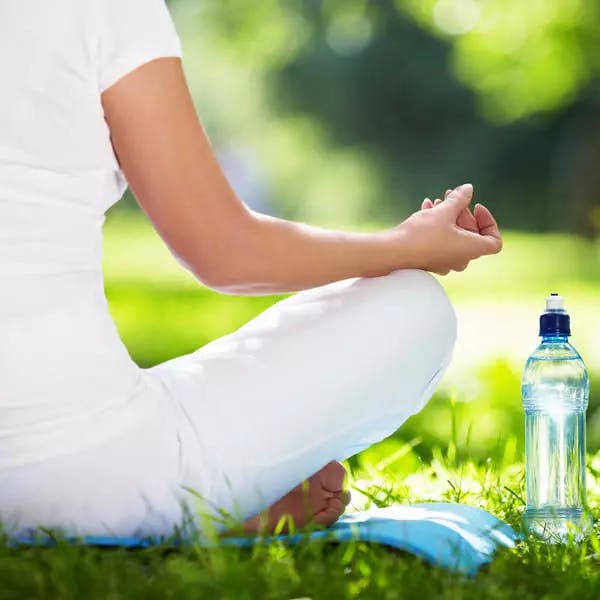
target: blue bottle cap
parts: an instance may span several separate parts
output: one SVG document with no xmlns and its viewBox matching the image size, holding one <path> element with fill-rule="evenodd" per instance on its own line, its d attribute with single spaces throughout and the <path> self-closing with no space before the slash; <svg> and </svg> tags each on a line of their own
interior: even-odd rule
<svg viewBox="0 0 600 600">
<path fill-rule="evenodd" d="M 556 293 L 552 293 L 546 300 L 546 310 L 540 317 L 539 335 L 545 337 L 553 336 L 562 337 L 571 336 L 570 323 L 570 318 L 564 308 L 563 298 Z"/>
</svg>

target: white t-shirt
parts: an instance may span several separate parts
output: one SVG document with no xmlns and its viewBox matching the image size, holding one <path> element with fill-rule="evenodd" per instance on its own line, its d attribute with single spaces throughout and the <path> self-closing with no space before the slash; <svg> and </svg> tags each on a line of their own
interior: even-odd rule
<svg viewBox="0 0 600 600">
<path fill-rule="evenodd" d="M 122 196 L 127 184 L 115 157 L 101 103 L 101 93 L 129 72 L 154 58 L 182 55 L 180 42 L 164 0 L 0 0 L 0 468 L 63 453 L 96 440 L 104 439 L 129 426 L 154 405 L 146 396 L 147 381 L 122 344 L 107 310 L 101 270 L 103 213 Z"/>
</svg>

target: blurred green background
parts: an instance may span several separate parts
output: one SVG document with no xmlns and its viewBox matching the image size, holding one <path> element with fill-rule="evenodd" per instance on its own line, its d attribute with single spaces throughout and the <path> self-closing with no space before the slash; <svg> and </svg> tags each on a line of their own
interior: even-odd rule
<svg viewBox="0 0 600 600">
<path fill-rule="evenodd" d="M 226 173 L 242 199 L 254 209 L 315 224 L 361 229 L 393 226 L 417 209 L 424 196 L 439 197 L 444 189 L 470 180 L 475 186 L 477 199 L 493 209 L 505 234 L 505 249 L 500 255 L 479 260 L 464 273 L 441 278 L 459 314 L 459 338 L 454 361 L 439 391 L 423 412 L 409 420 L 394 438 L 383 443 L 387 454 L 400 447 L 406 465 L 449 445 L 481 462 L 490 457 L 511 463 L 520 459 L 523 443 L 519 380 L 524 361 L 537 342 L 537 320 L 547 294 L 556 290 L 564 296 L 572 318 L 574 341 L 593 375 L 588 430 L 589 449 L 600 449 L 600 280 L 598 233 L 600 226 L 600 4 L 595 0 L 326 0 L 260 0 L 172 0 L 169 4 L 183 44 L 185 68 L 198 111 Z M 110 211 L 105 229 L 106 288 L 112 314 L 133 357 L 144 367 L 194 349 L 231 331 L 278 299 L 223 296 L 202 287 L 173 259 L 129 195 Z"/>
</svg>

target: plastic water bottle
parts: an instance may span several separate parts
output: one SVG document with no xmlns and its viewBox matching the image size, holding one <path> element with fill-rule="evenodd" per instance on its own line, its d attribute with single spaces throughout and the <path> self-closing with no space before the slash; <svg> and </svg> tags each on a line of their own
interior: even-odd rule
<svg viewBox="0 0 600 600">
<path fill-rule="evenodd" d="M 570 333 L 570 319 L 563 305 L 563 299 L 554 292 L 546 300 L 546 309 L 540 318 L 541 343 L 527 360 L 522 379 L 522 395 L 525 415 L 526 469 L 526 508 L 524 519 L 526 529 L 537 534 L 549 542 L 563 542 L 568 539 L 581 540 L 586 534 L 591 523 L 586 511 L 585 461 L 586 457 L 585 426 L 585 415 L 588 403 L 589 389 L 588 373 L 581 357 L 568 340 Z"/>
</svg>

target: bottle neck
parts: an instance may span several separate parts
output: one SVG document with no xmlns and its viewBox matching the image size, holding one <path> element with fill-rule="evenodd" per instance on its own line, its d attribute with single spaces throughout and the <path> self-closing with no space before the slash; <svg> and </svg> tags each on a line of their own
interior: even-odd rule
<svg viewBox="0 0 600 600">
<path fill-rule="evenodd" d="M 553 335 L 548 335 L 542 336 L 542 340 L 541 343 L 544 344 L 549 343 L 547 344 L 556 343 L 568 343 L 568 337 L 569 336 L 565 335 L 551 334 Z"/>
</svg>

